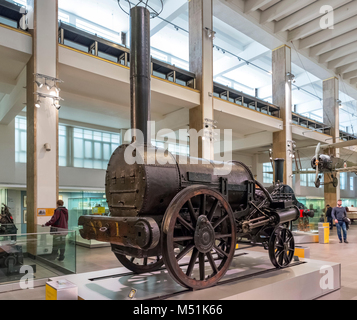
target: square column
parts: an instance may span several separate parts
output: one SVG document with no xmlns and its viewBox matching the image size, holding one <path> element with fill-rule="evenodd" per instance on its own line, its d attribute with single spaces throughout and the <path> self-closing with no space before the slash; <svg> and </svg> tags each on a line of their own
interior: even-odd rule
<svg viewBox="0 0 357 320">
<path fill-rule="evenodd" d="M 274 158 L 278 158 L 285 159 L 284 178 L 284 184 L 293 187 L 292 168 L 293 161 L 291 156 L 292 146 L 288 141 L 292 141 L 292 93 L 291 82 L 288 77 L 288 73 L 291 73 L 291 48 L 285 45 L 272 51 L 272 62 L 273 66 L 272 70 L 273 74 L 272 76 L 273 82 L 273 104 L 277 105 L 280 109 L 280 115 L 284 122 L 283 130 L 278 132 L 273 133 L 273 152 Z"/>
<path fill-rule="evenodd" d="M 213 25 L 212 0 L 191 0 L 189 3 L 189 42 L 190 64 L 190 71 L 196 73 L 196 82 L 197 88 L 201 93 L 201 98 L 200 105 L 190 110 L 189 118 L 189 122 L 190 129 L 194 129 L 198 132 L 205 128 L 205 119 L 214 120 L 213 103 L 213 37 L 214 39 Z M 191 156 L 202 158 L 209 160 L 214 160 L 214 141 L 207 137 L 199 138 L 198 145 L 198 150 L 191 149 Z"/>
<path fill-rule="evenodd" d="M 58 111 L 54 105 L 54 100 L 50 97 L 39 97 L 37 93 L 39 92 L 45 95 L 58 97 L 58 93 L 52 88 L 48 89 L 45 84 L 41 89 L 35 82 L 37 80 L 44 84 L 46 79 L 37 77 L 34 74 L 40 74 L 57 79 L 58 47 L 58 0 L 28 0 L 28 7 L 33 20 L 30 24 L 30 31 L 32 35 L 33 43 L 33 55 L 27 66 L 27 200 L 28 210 L 27 233 L 33 233 L 37 232 L 37 225 L 48 221 L 51 217 L 38 218 L 38 209 L 55 209 L 58 198 Z M 55 83 L 49 80 L 47 84 L 52 87 Z"/>
<path fill-rule="evenodd" d="M 323 80 L 323 118 L 324 124 L 331 127 L 331 131 L 332 141 L 329 141 L 329 143 L 337 143 L 339 140 L 339 102 L 338 104 L 339 96 L 339 79 L 335 77 Z M 325 204 L 328 204 L 333 207 L 337 205 L 337 201 L 340 197 L 340 182 L 336 188 L 332 184 L 324 185 L 324 194 Z M 335 157 L 339 157 L 341 151 L 337 148 L 331 148 L 327 150 L 322 150 L 323 153 L 331 155 Z M 324 174 L 324 181 L 327 182 L 331 181 L 331 178 L 329 174 Z M 340 180 L 340 175 L 338 172 L 336 176 L 339 182 Z"/>
</svg>

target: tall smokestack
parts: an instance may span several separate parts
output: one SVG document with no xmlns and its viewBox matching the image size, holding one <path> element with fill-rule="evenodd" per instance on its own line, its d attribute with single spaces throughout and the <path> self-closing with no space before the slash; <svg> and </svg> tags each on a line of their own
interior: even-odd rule
<svg viewBox="0 0 357 320">
<path fill-rule="evenodd" d="M 137 6 L 130 10 L 131 24 L 131 40 L 130 71 L 131 101 L 131 128 L 139 130 L 144 134 L 144 144 L 151 144 L 150 136 L 151 137 L 148 126 L 148 122 L 151 118 L 150 110 L 151 106 L 151 70 L 150 47 L 150 12 L 145 7 Z M 133 134 L 133 143 L 138 139 Z"/>
<path fill-rule="evenodd" d="M 275 166 L 275 172 L 274 181 L 276 184 L 279 180 L 280 183 L 284 183 L 284 164 L 285 160 L 283 159 L 276 159 L 274 160 Z"/>
</svg>

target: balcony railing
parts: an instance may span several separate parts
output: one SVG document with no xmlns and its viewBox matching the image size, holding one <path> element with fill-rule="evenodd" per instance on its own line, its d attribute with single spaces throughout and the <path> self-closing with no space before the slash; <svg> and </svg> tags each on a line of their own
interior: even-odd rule
<svg viewBox="0 0 357 320">
<path fill-rule="evenodd" d="M 301 115 L 297 113 L 292 113 L 292 119 L 293 123 L 297 124 L 297 125 L 305 127 L 314 131 L 329 135 L 331 135 L 331 127 L 325 125 L 325 124 Z"/>
<path fill-rule="evenodd" d="M 356 140 L 357 138 L 357 136 L 355 134 L 351 134 L 343 131 L 341 129 L 340 131 L 340 139 L 345 141 Z"/>
<path fill-rule="evenodd" d="M 8 25 L 12 27 L 20 28 L 20 22 L 21 18 L 25 15 L 26 11 L 26 9 L 21 5 L 15 2 L 3 0 L 0 0 L 0 16 L 4 18 L 9 21 L 2 21 L 7 25 Z"/>
<path fill-rule="evenodd" d="M 255 97 L 246 94 L 242 92 L 214 82 L 214 96 L 222 99 L 253 110 L 275 117 L 280 118 L 280 108 L 275 105 Z"/>
<path fill-rule="evenodd" d="M 130 49 L 122 45 L 118 44 L 94 34 L 76 27 L 70 24 L 59 21 L 59 43 L 70 46 L 93 55 L 107 57 L 109 60 L 130 68 Z M 156 59 L 152 58 L 152 75 L 178 84 L 196 89 L 196 77 L 194 73 L 184 70 Z"/>
</svg>

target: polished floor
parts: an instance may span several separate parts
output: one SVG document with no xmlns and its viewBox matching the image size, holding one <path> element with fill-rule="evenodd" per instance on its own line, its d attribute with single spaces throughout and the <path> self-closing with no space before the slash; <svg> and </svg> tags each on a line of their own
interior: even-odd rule
<svg viewBox="0 0 357 320">
<path fill-rule="evenodd" d="M 330 244 L 320 244 L 316 243 L 312 244 L 304 245 L 310 247 L 310 259 L 335 262 L 340 262 L 342 271 L 341 274 L 341 280 L 342 288 L 338 291 L 320 298 L 319 300 L 357 300 L 357 274 L 356 270 L 357 266 L 357 224 L 352 225 L 348 233 L 348 244 L 344 243 L 340 244 L 337 235 L 336 228 L 334 228 L 330 235 Z M 95 271 L 120 267 L 120 264 L 112 253 L 109 247 L 104 248 L 90 249 L 77 246 L 77 273 L 81 273 Z M 0 300 L 45 300 L 45 287 L 40 287 L 30 290 L 23 290 L 4 293 L 0 293 Z M 260 248 L 255 248 L 255 250 L 263 250 Z"/>
</svg>

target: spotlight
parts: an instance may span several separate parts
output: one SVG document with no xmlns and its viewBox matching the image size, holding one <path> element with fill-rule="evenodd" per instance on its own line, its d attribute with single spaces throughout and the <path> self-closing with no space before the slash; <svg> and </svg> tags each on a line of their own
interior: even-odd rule
<svg viewBox="0 0 357 320">
<path fill-rule="evenodd" d="M 35 104 L 35 107 L 38 108 L 42 107 L 41 106 L 40 103 L 41 105 L 41 102 L 39 98 Z"/>
<path fill-rule="evenodd" d="M 36 80 L 35 83 L 37 84 L 38 88 L 42 88 L 43 87 L 43 83 L 40 83 L 40 82 Z"/>
<path fill-rule="evenodd" d="M 61 107 L 59 103 L 59 100 L 54 100 L 53 105 L 58 111 Z"/>
<path fill-rule="evenodd" d="M 295 83 L 296 82 L 295 77 L 296 76 L 291 73 L 289 71 L 287 74 L 287 78 L 289 82 Z"/>
<path fill-rule="evenodd" d="M 48 91 L 49 90 L 52 88 L 47 82 L 47 78 L 45 81 L 45 85 Z"/>
<path fill-rule="evenodd" d="M 61 90 L 56 84 L 54 87 L 54 88 L 57 92 L 57 94 L 59 94 Z"/>
</svg>

